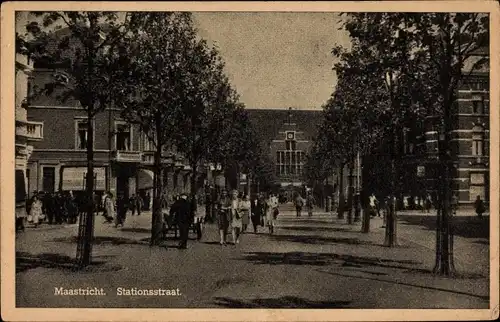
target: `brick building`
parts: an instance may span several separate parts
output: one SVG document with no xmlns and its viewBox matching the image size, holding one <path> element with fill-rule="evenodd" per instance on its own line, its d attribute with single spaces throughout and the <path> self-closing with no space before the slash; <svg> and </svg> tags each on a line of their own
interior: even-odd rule
<svg viewBox="0 0 500 322">
<path fill-rule="evenodd" d="M 459 207 L 471 207 L 478 195 L 487 202 L 489 197 L 489 65 L 484 66 L 470 73 L 472 64 L 479 59 L 489 55 L 486 48 L 479 51 L 467 61 L 463 69 L 464 79 L 460 82 L 457 94 L 457 100 L 452 111 L 452 126 L 450 148 L 453 165 L 451 174 L 453 193 L 458 197 Z M 413 125 L 405 130 L 402 136 L 403 145 L 402 149 L 405 193 L 413 196 L 436 192 L 438 174 L 435 169 L 438 152 L 438 144 L 440 128 L 439 124 L 439 118 L 429 115 L 423 123 Z"/>
<path fill-rule="evenodd" d="M 87 128 L 88 119 L 85 112 L 76 101 L 68 101 L 62 106 L 54 97 L 40 96 L 31 100 L 27 112 L 27 117 L 31 123 L 38 124 L 43 128 L 44 140 L 33 143 L 33 151 L 27 167 L 28 186 L 30 192 L 37 190 L 52 192 L 60 190 L 77 192 L 85 190 L 86 160 L 86 148 L 89 135 Z M 109 108 L 93 118 L 94 133 L 90 134 L 94 137 L 95 190 L 99 193 L 109 190 L 115 194 L 122 193 L 126 196 L 139 193 L 152 195 L 153 171 L 153 146 L 137 126 L 128 124 L 120 116 L 120 110 Z M 189 190 L 189 177 L 190 169 L 175 151 L 165 151 L 163 157 L 165 166 L 164 181 L 168 194 Z M 43 85 L 56 77 L 65 76 L 63 72 L 52 69 L 39 68 L 35 65 L 30 82 L 30 87 Z"/>
<path fill-rule="evenodd" d="M 274 163 L 276 178 L 277 176 L 276 188 L 285 192 L 288 196 L 292 190 L 301 190 L 306 183 L 303 179 L 303 173 L 307 155 L 312 147 L 313 140 L 322 121 L 322 112 L 317 110 L 301 110 L 289 108 L 290 109 L 248 109 L 249 117 L 259 136 L 262 147 L 269 153 L 270 159 Z"/>
<path fill-rule="evenodd" d="M 40 190 L 50 192 L 61 190 L 78 192 L 85 190 L 86 161 L 86 147 L 89 134 L 87 128 L 88 119 L 84 110 L 77 106 L 40 105 L 36 100 L 28 108 L 28 119 L 43 125 L 44 141 L 34 142 L 32 155 L 28 164 L 28 183 L 29 191 Z M 94 166 L 95 190 L 99 193 L 110 191 L 116 194 L 123 194 L 127 197 L 133 194 L 152 195 L 153 177 L 152 167 L 153 163 L 153 147 L 151 143 L 139 130 L 137 126 L 131 125 L 121 119 L 118 110 L 110 108 L 95 116 L 93 121 L 94 133 L 90 134 L 94 136 Z M 186 166 L 181 157 L 172 152 L 165 151 L 163 156 L 165 189 L 169 195 L 183 191 L 188 192 L 190 187 L 189 180 L 190 168 Z M 44 73 L 49 71 L 35 71 L 35 74 Z"/>
</svg>

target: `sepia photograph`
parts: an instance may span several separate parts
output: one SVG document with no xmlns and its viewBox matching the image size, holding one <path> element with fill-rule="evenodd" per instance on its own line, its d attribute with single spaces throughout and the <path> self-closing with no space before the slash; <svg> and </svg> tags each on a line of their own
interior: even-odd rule
<svg viewBox="0 0 500 322">
<path fill-rule="evenodd" d="M 242 8 L 227 3 L 207 9 L 156 3 L 156 7 L 75 2 L 74 8 L 67 5 L 28 6 L 13 2 L 2 8 L 2 66 L 12 69 L 12 74 L 2 67 L 2 264 L 2 301 L 9 296 L 9 314 L 27 309 L 68 309 L 77 309 L 78 321 L 93 318 L 80 309 L 120 309 L 119 319 L 132 319 L 124 309 L 166 309 L 160 316 L 171 320 L 168 309 L 209 309 L 195 318 L 209 320 L 221 309 L 241 309 L 217 320 L 272 320 L 319 319 L 319 314 L 287 315 L 287 309 L 323 309 L 323 320 L 341 320 L 340 309 L 377 310 L 363 316 L 365 320 L 381 320 L 383 312 L 394 310 L 391 320 L 419 319 L 418 310 L 449 309 L 464 313 L 436 319 L 464 319 L 473 312 L 484 319 L 498 319 L 498 41 L 493 30 L 498 27 L 498 2 L 471 1 L 469 6 L 443 2 L 443 10 L 408 5 L 408 10 L 394 9 L 379 0 L 378 5 L 339 3 L 328 10 L 314 7 L 260 3 Z M 193 319 L 179 313 L 174 319 Z M 413 317 L 403 310 L 417 310 Z M 32 315 L 30 321 L 44 318 Z"/>
</svg>

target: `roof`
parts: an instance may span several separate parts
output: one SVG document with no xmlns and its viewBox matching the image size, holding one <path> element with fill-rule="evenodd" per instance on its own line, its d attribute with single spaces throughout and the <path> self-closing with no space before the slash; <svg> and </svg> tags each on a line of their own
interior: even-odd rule
<svg viewBox="0 0 500 322">
<path fill-rule="evenodd" d="M 290 109 L 247 109 L 249 118 L 257 133 L 263 145 L 268 146 L 271 141 L 277 136 L 279 131 L 283 128 L 284 123 L 288 121 Z M 295 109 L 291 111 L 291 122 L 296 124 L 297 128 L 304 133 L 304 138 L 311 140 L 315 137 L 323 119 L 323 110 L 295 110 Z"/>
</svg>

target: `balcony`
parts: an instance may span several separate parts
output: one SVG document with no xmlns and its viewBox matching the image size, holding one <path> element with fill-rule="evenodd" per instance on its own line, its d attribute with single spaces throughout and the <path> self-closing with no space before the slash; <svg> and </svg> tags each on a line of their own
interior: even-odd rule
<svg viewBox="0 0 500 322">
<path fill-rule="evenodd" d="M 154 153 L 156 152 L 150 151 L 143 151 L 142 154 L 142 163 L 148 165 L 153 165 L 154 163 Z M 173 161 L 173 160 L 170 154 L 166 152 L 162 153 L 162 158 L 161 163 L 168 166 L 172 165 Z"/>
<path fill-rule="evenodd" d="M 26 124 L 25 131 L 25 137 L 30 141 L 39 141 L 43 139 L 43 122 L 40 122 L 28 121 L 24 124 Z"/>
<path fill-rule="evenodd" d="M 114 151 L 113 153 L 113 157 L 114 161 L 118 162 L 131 163 L 141 163 L 142 161 L 142 153 L 139 151 L 122 151 L 118 150 L 120 151 Z"/>
</svg>

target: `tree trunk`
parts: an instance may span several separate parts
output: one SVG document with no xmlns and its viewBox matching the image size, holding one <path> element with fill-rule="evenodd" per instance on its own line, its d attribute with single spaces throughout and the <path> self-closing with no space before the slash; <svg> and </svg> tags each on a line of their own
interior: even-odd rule
<svg viewBox="0 0 500 322">
<path fill-rule="evenodd" d="M 162 167 L 161 163 L 162 145 L 158 144 L 157 150 L 155 152 L 154 159 L 154 163 L 153 204 L 152 219 L 150 246 L 161 244 L 162 239 L 162 230 L 163 226 L 162 211 Z"/>
<path fill-rule="evenodd" d="M 453 257 L 453 244 L 452 219 L 450 203 L 451 197 L 450 168 L 451 157 L 449 153 L 449 119 L 451 104 L 445 102 L 444 127 L 444 140 L 438 145 L 439 153 L 439 160 L 441 168 L 442 177 L 439 183 L 439 205 L 437 221 L 436 242 L 436 259 L 435 266 L 433 270 L 436 274 L 444 276 L 452 276 L 455 272 Z"/>
<path fill-rule="evenodd" d="M 353 194 L 354 190 L 353 181 L 353 173 L 354 168 L 352 163 L 351 161 L 349 168 L 349 172 L 348 187 L 349 185 L 347 204 L 348 208 L 348 212 L 347 223 L 349 224 L 353 224 Z"/>
<path fill-rule="evenodd" d="M 88 108 L 87 118 L 88 122 L 87 159 L 86 193 L 86 197 L 87 211 L 80 216 L 79 225 L 77 252 L 77 265 L 81 268 L 85 267 L 91 264 L 92 240 L 93 239 L 94 221 L 94 166 L 93 162 L 94 154 L 93 146 L 94 144 L 92 115 L 91 108 Z"/>
<path fill-rule="evenodd" d="M 384 246 L 391 247 L 397 246 L 396 230 L 397 216 L 397 201 L 396 196 L 398 195 L 397 190 L 398 185 L 397 184 L 398 177 L 397 172 L 397 166 L 396 162 L 398 153 L 398 128 L 394 124 L 393 129 L 393 150 L 391 164 L 391 192 L 390 199 L 387 206 L 387 213 Z"/>
<path fill-rule="evenodd" d="M 344 187 L 344 167 L 342 164 L 339 169 L 339 178 L 340 176 L 339 185 L 339 194 L 338 211 L 338 216 L 336 216 L 340 219 L 344 219 L 344 208 L 345 204 Z"/>
</svg>

